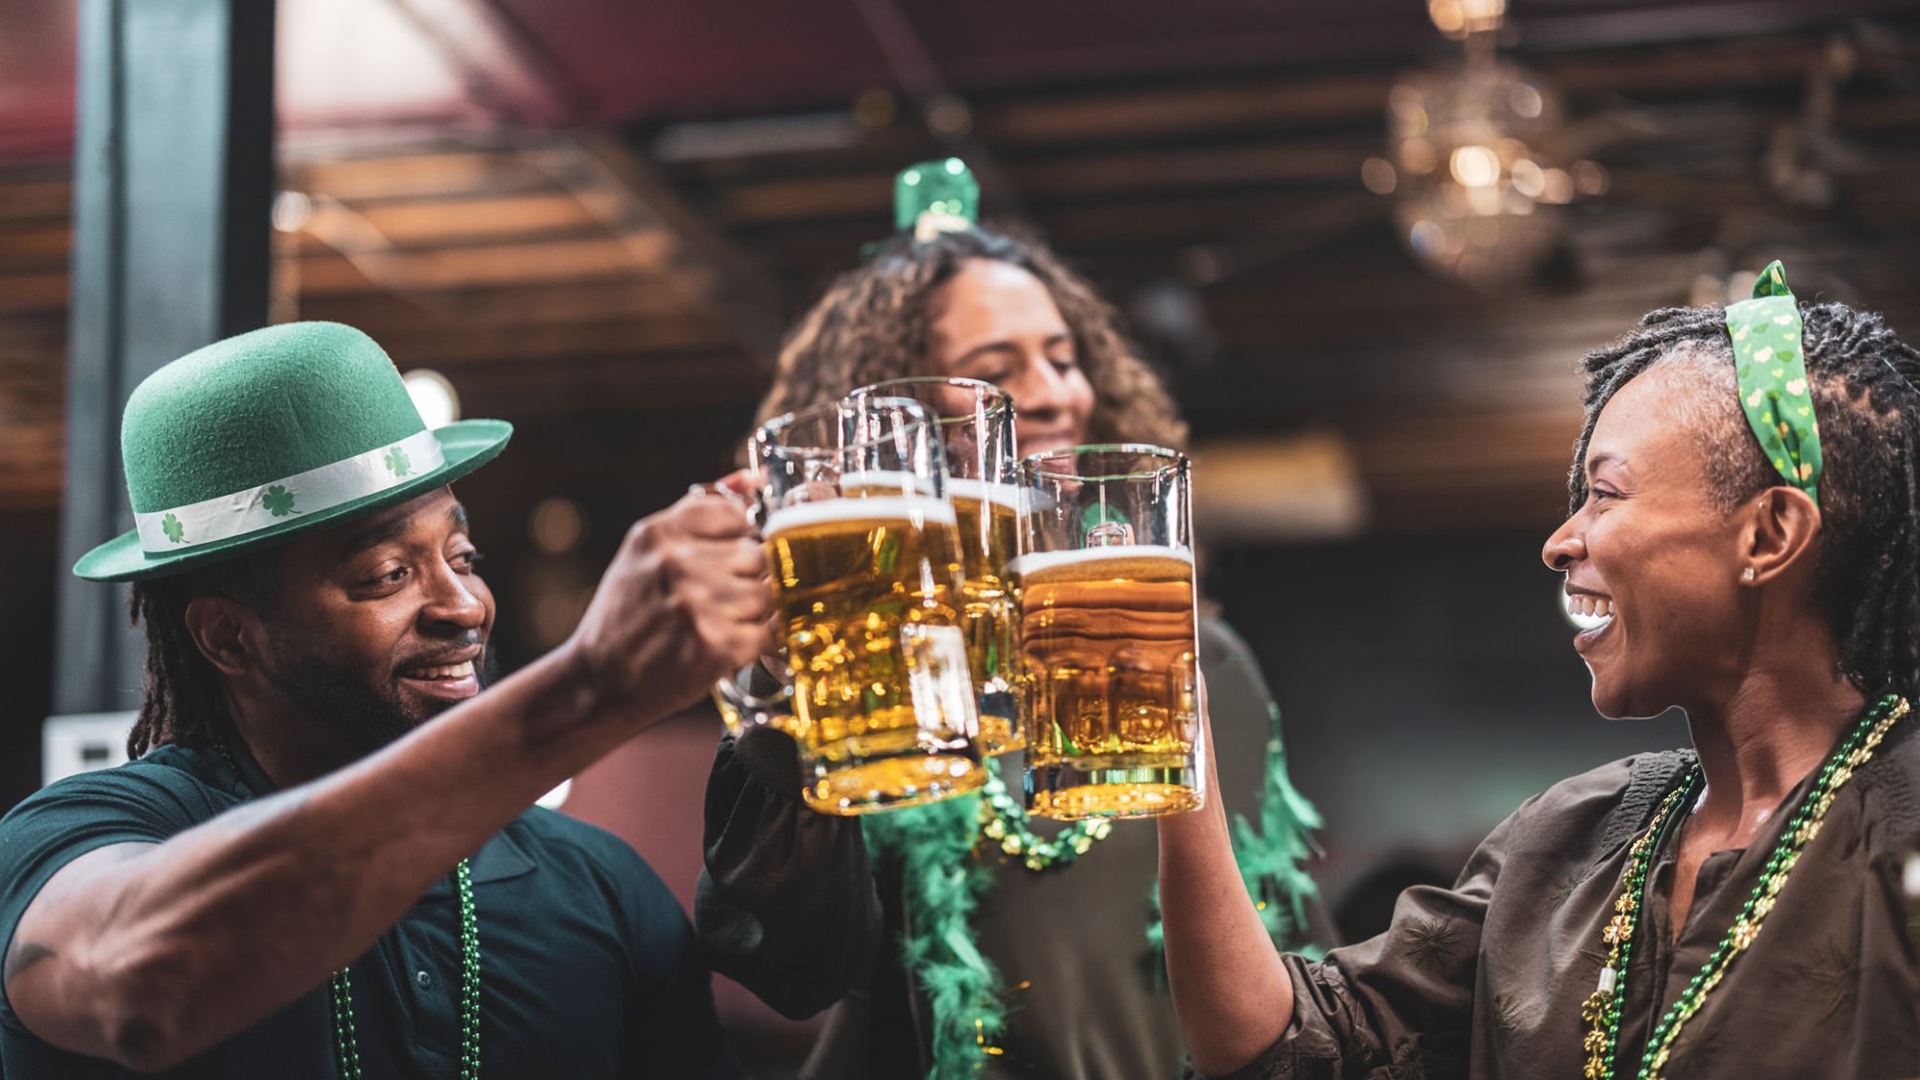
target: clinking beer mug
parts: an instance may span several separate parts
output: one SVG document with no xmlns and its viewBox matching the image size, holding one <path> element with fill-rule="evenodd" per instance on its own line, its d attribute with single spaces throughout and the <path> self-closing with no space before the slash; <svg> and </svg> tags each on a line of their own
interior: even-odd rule
<svg viewBox="0 0 1920 1080">
<path fill-rule="evenodd" d="M 1029 699 L 1026 781 L 1028 810 L 1055 818 L 1145 817 L 1199 808 L 1204 804 L 1205 754 L 1200 717 L 1188 459 L 1174 451 L 1146 445 L 1101 445 L 1033 455 L 1021 461 L 1020 476 L 1027 504 L 1022 520 L 1026 552 L 1018 559 L 1021 639 Z"/>
<path fill-rule="evenodd" d="M 1012 398 L 989 382 L 957 377 L 921 376 L 889 380 L 855 390 L 850 400 L 880 397 L 906 398 L 924 405 L 937 423 L 947 476 L 947 492 L 956 514 L 963 572 L 961 618 L 980 719 L 980 750 L 987 757 L 1019 749 L 1024 745 L 1023 696 L 1020 687 L 1015 584 L 1010 570 L 1019 552 L 1019 507 Z"/>
<path fill-rule="evenodd" d="M 754 512 L 765 540 L 772 573 L 785 671 L 779 689 L 762 697 L 736 679 L 717 684 L 715 698 L 735 735 L 754 725 L 780 726 L 799 743 L 806 803 L 818 811 L 847 815 L 928 802 L 975 789 L 986 779 L 977 745 L 978 721 L 961 620 L 961 565 L 954 510 L 947 497 L 938 428 L 921 405 L 906 399 L 868 398 L 826 404 L 773 419 L 757 430 L 749 449 L 756 490 Z"/>
</svg>

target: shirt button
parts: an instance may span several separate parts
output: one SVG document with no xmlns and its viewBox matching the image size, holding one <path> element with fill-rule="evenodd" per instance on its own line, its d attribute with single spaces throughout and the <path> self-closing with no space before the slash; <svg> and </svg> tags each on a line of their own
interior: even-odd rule
<svg viewBox="0 0 1920 1080">
<path fill-rule="evenodd" d="M 417 985 L 421 990 L 426 990 L 431 988 L 433 980 L 431 974 L 426 970 L 423 969 L 416 972 L 415 979 Z"/>
</svg>

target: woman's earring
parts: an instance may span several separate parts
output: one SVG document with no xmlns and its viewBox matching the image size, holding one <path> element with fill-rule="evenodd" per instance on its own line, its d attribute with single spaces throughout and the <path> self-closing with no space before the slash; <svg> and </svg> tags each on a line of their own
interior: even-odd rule
<svg viewBox="0 0 1920 1080">
<path fill-rule="evenodd" d="M 1745 568 L 1742 574 L 1743 581 L 1753 581 L 1756 577 L 1756 569 L 1751 566 Z"/>
</svg>

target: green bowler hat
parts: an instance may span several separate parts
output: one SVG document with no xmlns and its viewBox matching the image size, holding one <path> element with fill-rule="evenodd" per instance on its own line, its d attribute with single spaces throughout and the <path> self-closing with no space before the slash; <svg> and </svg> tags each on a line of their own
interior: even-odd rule
<svg viewBox="0 0 1920 1080">
<path fill-rule="evenodd" d="M 233 558 L 396 505 L 467 474 L 496 456 L 511 436 L 511 424 L 495 420 L 465 420 L 427 431 L 390 357 L 364 332 L 337 323 L 305 322 L 269 327 L 209 345 L 162 367 L 133 390 L 123 415 L 121 451 L 137 528 L 90 551 L 73 567 L 77 577 L 113 581 L 156 578 Z"/>
</svg>

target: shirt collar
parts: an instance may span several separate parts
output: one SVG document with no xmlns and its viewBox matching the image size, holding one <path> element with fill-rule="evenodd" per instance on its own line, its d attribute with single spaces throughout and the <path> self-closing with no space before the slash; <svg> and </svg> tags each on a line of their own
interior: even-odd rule
<svg viewBox="0 0 1920 1080">
<path fill-rule="evenodd" d="M 519 841 L 515 839 L 510 826 L 492 836 L 471 861 L 471 877 L 475 884 L 501 881 L 519 877 L 532 872 L 536 865 Z"/>
<path fill-rule="evenodd" d="M 491 837 L 470 859 L 471 881 L 475 887 L 518 878 L 535 871 L 536 864 L 520 841 L 514 837 L 516 821 Z M 449 873 L 434 884 L 422 898 L 430 902 L 451 902 L 454 895 L 453 875 Z"/>
<path fill-rule="evenodd" d="M 218 721 L 219 733 L 216 737 L 230 754 L 222 755 L 214 748 L 213 755 L 218 763 L 216 768 L 237 780 L 241 790 L 234 793 L 244 798 L 258 798 L 273 794 L 279 790 L 259 764 L 250 747 L 230 721 Z M 235 785 L 227 784 L 230 789 Z"/>
</svg>

